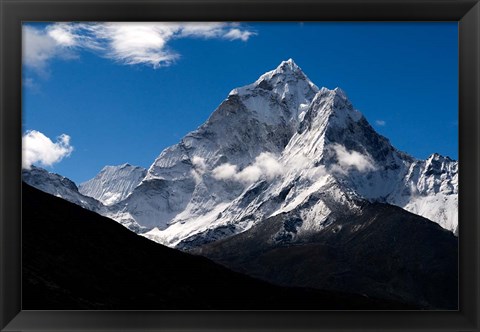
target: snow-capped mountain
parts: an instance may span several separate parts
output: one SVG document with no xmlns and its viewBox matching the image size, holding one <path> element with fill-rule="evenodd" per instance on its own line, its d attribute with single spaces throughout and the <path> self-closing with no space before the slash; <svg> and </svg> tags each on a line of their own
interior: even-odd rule
<svg viewBox="0 0 480 332">
<path fill-rule="evenodd" d="M 458 162 L 434 153 L 425 160 L 418 160 L 394 148 L 386 137 L 378 134 L 363 115 L 357 111 L 341 89 L 317 88 L 291 58 L 249 85 L 232 90 L 204 124 L 184 137 L 179 143 L 164 150 L 147 170 L 129 165 L 107 166 L 95 178 L 80 185 L 80 192 L 71 180 L 35 167 L 23 171 L 24 181 L 35 187 L 111 218 L 138 234 L 165 245 L 205 256 L 238 272 L 281 285 L 305 287 L 396 301 L 420 308 L 457 310 L 458 306 L 458 239 L 451 233 L 458 234 Z"/>
<path fill-rule="evenodd" d="M 94 178 L 79 185 L 78 189 L 81 194 L 95 198 L 107 206 L 116 203 L 125 199 L 144 178 L 146 174 L 146 169 L 126 163 L 118 166 L 105 166 Z"/>
<path fill-rule="evenodd" d="M 417 160 L 394 148 L 386 138 L 376 133 L 362 114 L 355 109 L 341 89 L 317 88 L 291 59 L 281 63 L 276 69 L 265 74 L 252 84 L 233 90 L 202 126 L 187 135 L 177 144 L 164 150 L 151 166 L 142 182 L 123 200 L 111 205 L 105 214 L 151 239 L 170 246 L 194 245 L 211 242 L 224 237 L 245 231 L 265 219 L 283 213 L 295 213 L 302 221 L 295 234 L 317 232 L 335 220 L 335 213 L 344 209 L 354 212 L 365 200 L 390 203 L 430 219 L 452 232 L 457 228 L 458 182 L 458 162 L 435 154 L 425 161 Z"/>
<path fill-rule="evenodd" d="M 22 170 L 22 180 L 26 183 L 42 191 L 64 199 L 80 206 L 86 209 L 100 213 L 102 209 L 102 204 L 94 198 L 83 195 L 79 192 L 75 183 L 67 178 L 55 173 L 51 173 L 44 169 L 32 165 L 31 168 Z"/>
<path fill-rule="evenodd" d="M 386 197 L 386 202 L 399 206 L 410 212 L 417 214 L 436 222 L 444 228 L 453 231 L 457 234 L 458 230 L 458 162 L 435 153 L 430 156 L 427 160 L 423 161 L 415 160 L 409 167 L 404 177 L 404 181 L 393 191 Z"/>
</svg>

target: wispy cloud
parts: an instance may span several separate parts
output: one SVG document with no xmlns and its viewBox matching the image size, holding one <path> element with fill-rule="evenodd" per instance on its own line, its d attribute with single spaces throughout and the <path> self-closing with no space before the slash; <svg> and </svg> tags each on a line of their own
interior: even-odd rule
<svg viewBox="0 0 480 332">
<path fill-rule="evenodd" d="M 379 126 L 384 126 L 386 125 L 386 121 L 382 120 L 376 120 L 375 123 Z"/>
<path fill-rule="evenodd" d="M 37 70 L 43 72 L 49 60 L 59 55 L 61 51 L 61 47 L 46 31 L 42 31 L 29 26 L 23 26 L 23 52 L 23 62 L 24 64 Z"/>
<path fill-rule="evenodd" d="M 55 25 L 48 26 L 45 30 L 48 36 L 55 40 L 56 44 L 60 46 L 68 47 L 72 47 L 78 45 L 80 37 L 75 33 L 75 29 L 73 25 L 63 24 L 53 24 Z"/>
<path fill-rule="evenodd" d="M 239 39 L 243 41 L 247 41 L 254 33 L 250 31 L 243 31 L 239 29 L 235 28 L 236 29 L 232 29 L 225 34 L 224 36 L 226 39 L 233 40 Z"/>
<path fill-rule="evenodd" d="M 63 134 L 58 137 L 55 143 L 41 132 L 34 130 L 26 132 L 22 137 L 22 167 L 26 169 L 30 169 L 32 164 L 36 164 L 37 163 L 43 166 L 50 166 L 61 161 L 64 157 L 68 157 L 73 150 L 73 146 L 70 145 L 70 136 Z"/>
<path fill-rule="evenodd" d="M 26 87 L 31 89 L 35 89 L 37 87 L 36 83 L 34 79 L 30 77 L 24 77 L 22 80 L 22 84 Z"/>
<path fill-rule="evenodd" d="M 198 23 L 115 23 L 55 23 L 42 29 L 38 29 L 31 26 L 24 26 L 23 61 L 25 65 L 37 69 L 44 69 L 49 60 L 55 57 L 69 55 L 81 49 L 87 49 L 122 64 L 131 65 L 143 64 L 157 68 L 170 65 L 181 56 L 168 45 L 171 40 L 185 38 L 221 39 L 233 41 L 238 40 L 245 42 L 256 33 L 233 23 L 202 22 Z"/>
</svg>

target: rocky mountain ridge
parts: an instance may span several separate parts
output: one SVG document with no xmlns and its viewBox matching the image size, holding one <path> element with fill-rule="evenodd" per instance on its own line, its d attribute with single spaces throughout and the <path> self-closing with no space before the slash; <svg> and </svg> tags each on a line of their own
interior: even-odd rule
<svg viewBox="0 0 480 332">
<path fill-rule="evenodd" d="M 126 163 L 118 166 L 105 166 L 94 178 L 79 185 L 78 189 L 81 194 L 92 197 L 100 201 L 105 205 L 111 205 L 125 199 L 133 190 L 145 177 L 146 173 L 146 169 Z"/>
</svg>

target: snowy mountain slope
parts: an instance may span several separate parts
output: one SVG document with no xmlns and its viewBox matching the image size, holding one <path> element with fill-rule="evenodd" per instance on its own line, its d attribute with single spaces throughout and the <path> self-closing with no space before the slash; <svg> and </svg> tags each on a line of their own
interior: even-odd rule
<svg viewBox="0 0 480 332">
<path fill-rule="evenodd" d="M 275 70 L 261 76 L 255 83 L 232 91 L 209 118 L 206 123 L 182 139 L 180 143 L 164 150 L 151 166 L 145 179 L 127 200 L 118 204 L 116 213 L 110 215 L 114 220 L 133 221 L 143 226 L 150 227 L 157 226 L 161 229 L 178 222 L 181 226 L 194 215 L 198 222 L 202 219 L 209 223 L 210 218 L 205 219 L 205 215 L 214 213 L 221 206 L 236 199 L 244 190 L 245 184 L 225 181 L 222 178 L 228 171 L 216 168 L 227 163 L 243 168 L 250 164 L 262 153 L 280 154 L 297 126 L 298 114 L 319 90 L 290 59 L 284 62 Z M 162 192 L 162 188 L 176 187 L 175 191 Z M 143 193 L 147 188 L 151 188 L 149 194 Z M 161 195 L 152 194 L 161 190 Z M 243 174 L 246 181 L 249 174 Z M 216 174 L 211 173 L 216 169 Z"/>
<path fill-rule="evenodd" d="M 81 194 L 92 197 L 100 201 L 105 205 L 111 205 L 125 199 L 141 181 L 142 181 L 146 174 L 146 169 L 128 164 L 124 164 L 117 166 L 105 166 L 94 178 L 79 185 L 78 189 Z"/>
<path fill-rule="evenodd" d="M 26 183 L 42 191 L 64 199 L 80 206 L 86 209 L 100 213 L 102 212 L 103 205 L 95 199 L 81 194 L 74 182 L 58 174 L 51 173 L 44 169 L 32 165 L 31 168 L 22 170 L 22 180 Z"/>
<path fill-rule="evenodd" d="M 361 197 L 374 201 L 386 202 L 403 208 L 439 223 L 442 227 L 454 231 L 458 223 L 458 162 L 434 153 L 425 161 L 415 159 L 395 149 L 386 138 L 376 133 L 363 116 L 354 110 L 343 91 L 336 89 L 330 98 L 335 99 L 329 103 L 323 98 L 315 109 L 315 100 L 300 127 L 300 132 L 293 136 L 285 150 L 284 155 L 291 159 L 307 157 L 315 163 L 325 165 L 334 176 Z M 323 147 L 323 153 L 317 152 Z M 316 112 L 321 116 L 314 116 Z M 322 107 L 324 101 L 326 106 Z"/>
<path fill-rule="evenodd" d="M 185 248 L 214 241 L 226 236 L 242 232 L 263 219 L 285 212 L 297 210 L 303 224 L 297 230 L 299 235 L 320 231 L 331 221 L 336 211 L 358 209 L 362 199 L 385 202 L 403 207 L 414 212 L 435 213 L 443 218 L 435 219 L 440 225 L 453 231 L 456 226 L 456 206 L 451 206 L 449 210 L 431 201 L 421 206 L 424 210 L 418 209 L 417 201 L 431 198 L 436 186 L 425 186 L 420 181 L 435 182 L 433 176 L 441 176 L 446 187 L 455 172 L 455 167 L 439 169 L 438 174 L 428 173 L 428 165 L 422 177 L 407 177 L 406 174 L 413 165 L 423 165 L 428 162 L 417 161 L 392 147 L 387 139 L 377 134 L 361 114 L 354 110 L 341 89 L 330 90 L 322 88 L 317 94 L 306 112 L 298 130 L 292 137 L 282 153 L 276 159 L 268 160 L 268 171 L 275 167 L 281 169 L 273 178 L 268 178 L 269 173 L 265 173 L 254 183 L 249 186 L 231 202 L 217 205 L 202 216 L 188 221 L 189 211 L 180 214 L 184 219 L 184 223 L 172 223 L 165 229 L 156 228 L 144 235 L 156 241 Z M 232 177 L 223 179 L 227 183 L 236 184 L 242 172 L 260 165 L 255 161 Z M 455 201 L 457 196 L 456 191 L 448 192 L 444 191 L 437 194 L 443 199 Z M 398 193 L 405 188 L 417 188 L 415 197 L 409 193 L 407 202 L 402 200 L 407 196 Z M 448 168 L 454 172 L 445 173 Z M 441 223 L 448 219 L 450 223 Z"/>
<path fill-rule="evenodd" d="M 278 68 L 261 76 L 255 83 L 231 91 L 226 100 L 223 101 L 206 122 L 196 130 L 186 135 L 180 143 L 167 149 L 160 154 L 148 171 L 146 179 L 174 179 L 189 176 L 193 165 L 197 173 L 203 171 L 201 167 L 218 165 L 227 162 L 237 164 L 242 167 L 246 165 L 262 152 L 281 153 L 298 124 L 298 115 L 311 101 L 318 89 L 303 73 L 299 67 L 291 59 L 281 63 Z"/>
<path fill-rule="evenodd" d="M 404 180 L 386 197 L 386 202 L 399 206 L 411 212 L 422 216 L 436 222 L 444 228 L 452 231 L 456 231 L 458 224 L 458 162 L 438 154 L 434 154 L 424 161 L 417 160 L 411 164 L 404 176 Z"/>
<path fill-rule="evenodd" d="M 280 213 L 297 210 L 302 220 L 299 232 L 320 231 L 337 209 L 355 209 L 362 200 L 386 202 L 429 218 L 452 231 L 457 227 L 458 162 L 436 155 L 425 161 L 417 160 L 395 149 L 386 138 L 376 133 L 362 114 L 355 110 L 341 89 L 318 89 L 292 60 L 283 62 L 274 70 L 263 75 L 253 84 L 233 90 L 203 125 L 187 135 L 177 144 L 164 150 L 149 169 L 145 178 L 126 199 L 110 206 L 107 215 L 130 228 L 141 231 L 146 237 L 170 246 L 210 242 L 248 229 L 260 221 Z"/>
</svg>

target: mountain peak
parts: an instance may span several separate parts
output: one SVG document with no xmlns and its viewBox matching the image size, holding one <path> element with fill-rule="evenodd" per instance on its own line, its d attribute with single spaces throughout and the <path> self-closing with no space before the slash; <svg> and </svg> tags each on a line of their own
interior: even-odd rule
<svg viewBox="0 0 480 332">
<path fill-rule="evenodd" d="M 296 64 L 292 58 L 288 58 L 290 59 L 281 62 L 279 66 L 274 70 L 277 71 L 281 71 L 285 72 L 290 71 L 294 72 L 297 71 L 301 71 L 300 67 Z"/>
<path fill-rule="evenodd" d="M 81 206 L 92 211 L 99 211 L 101 207 L 101 203 L 92 198 L 82 195 L 74 182 L 63 176 L 32 165 L 30 170 L 22 169 L 22 180 L 26 183 L 40 190 L 55 196 L 60 197 L 73 203 Z"/>
<path fill-rule="evenodd" d="M 442 162 L 446 161 L 450 162 L 455 160 L 452 159 L 448 156 L 444 156 L 436 152 L 432 154 L 427 158 L 427 161 L 438 161 Z"/>
<path fill-rule="evenodd" d="M 22 177 L 24 181 L 30 184 L 36 181 L 46 186 L 52 183 L 61 183 L 70 190 L 77 191 L 78 189 L 75 183 L 69 179 L 59 174 L 50 172 L 43 168 L 32 165 L 30 169 L 22 169 Z M 46 191 L 46 190 L 40 189 Z"/>
<path fill-rule="evenodd" d="M 310 85 L 314 85 L 303 72 L 301 68 L 290 58 L 289 60 L 283 61 L 273 70 L 267 72 L 259 77 L 259 79 L 255 82 L 257 86 L 258 85 L 266 81 L 272 81 L 273 85 L 275 84 L 292 82 L 299 81 L 307 81 Z"/>
<path fill-rule="evenodd" d="M 92 197 L 100 201 L 106 205 L 112 205 L 126 198 L 141 181 L 142 181 L 146 174 L 146 169 L 138 166 L 133 166 L 127 163 L 115 166 L 106 166 L 93 178 L 79 185 L 79 192 L 84 195 Z"/>
<path fill-rule="evenodd" d="M 348 100 L 347 96 L 344 90 L 338 87 L 337 87 L 333 90 L 336 95 L 341 98 L 345 100 Z"/>
<path fill-rule="evenodd" d="M 287 94 L 298 93 L 307 94 L 310 100 L 318 90 L 318 87 L 305 75 L 300 67 L 291 58 L 281 62 L 276 68 L 261 75 L 254 83 L 241 87 L 232 90 L 229 95 L 251 95 L 253 91 L 258 90 L 268 91 L 281 96 L 285 98 L 285 91 Z"/>
<path fill-rule="evenodd" d="M 261 75 L 254 83 L 241 87 L 232 90 L 229 95 L 230 99 L 239 99 L 243 105 L 257 115 L 263 122 L 272 123 L 277 123 L 286 120 L 294 124 L 297 123 L 299 116 L 308 106 L 319 89 L 303 72 L 299 66 L 291 59 L 281 62 L 278 67 Z M 276 103 L 276 107 L 271 103 Z"/>
<path fill-rule="evenodd" d="M 102 168 L 100 172 L 112 172 L 124 170 L 132 170 L 140 168 L 142 168 L 143 167 L 131 165 L 130 163 L 122 163 L 124 164 L 114 165 L 107 165 Z"/>
<path fill-rule="evenodd" d="M 299 129 L 301 131 L 311 127 L 331 126 L 343 128 L 347 127 L 351 121 L 358 122 L 363 116 L 360 112 L 355 109 L 349 100 L 345 92 L 338 87 L 332 90 L 325 87 L 322 87 L 315 95 L 304 117 Z"/>
<path fill-rule="evenodd" d="M 343 104 L 347 104 L 351 106 L 351 104 L 345 91 L 338 87 L 331 89 L 324 87 L 322 87 L 316 94 L 312 102 L 318 99 L 327 98 L 329 97 L 330 99 L 334 100 Z"/>
</svg>

